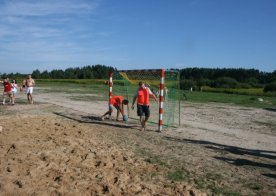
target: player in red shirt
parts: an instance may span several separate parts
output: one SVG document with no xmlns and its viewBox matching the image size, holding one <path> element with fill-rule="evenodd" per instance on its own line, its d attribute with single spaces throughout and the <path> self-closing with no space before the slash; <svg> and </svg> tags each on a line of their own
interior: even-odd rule
<svg viewBox="0 0 276 196">
<path fill-rule="evenodd" d="M 128 108 L 128 102 L 129 104 L 128 100 L 124 99 L 124 97 L 122 96 L 114 96 L 110 99 L 109 104 L 109 110 L 102 116 L 101 117 L 102 120 L 104 120 L 105 116 L 108 115 L 109 115 L 110 118 L 113 111 L 113 108 L 116 108 L 117 110 L 117 115 L 116 119 L 118 122 L 119 118 L 119 114 L 121 113 L 124 118 L 124 105 L 127 105 Z"/>
<path fill-rule="evenodd" d="M 156 97 L 152 92 L 145 84 L 144 82 L 140 81 L 139 83 L 139 87 L 135 95 L 134 96 L 132 105 L 132 109 L 134 109 L 134 105 L 137 99 L 137 114 L 140 118 L 140 119 L 141 127 L 142 125 L 141 131 L 145 131 L 146 127 L 146 124 L 150 116 L 150 95 L 158 104 L 158 101 Z"/>
<path fill-rule="evenodd" d="M 4 81 L 0 81 L 2 83 L 3 83 L 4 88 L 3 97 L 3 105 L 5 105 L 5 100 L 6 96 L 9 97 L 9 98 L 11 102 L 12 92 L 12 87 L 10 83 L 8 82 L 8 78 L 5 78 Z"/>
</svg>

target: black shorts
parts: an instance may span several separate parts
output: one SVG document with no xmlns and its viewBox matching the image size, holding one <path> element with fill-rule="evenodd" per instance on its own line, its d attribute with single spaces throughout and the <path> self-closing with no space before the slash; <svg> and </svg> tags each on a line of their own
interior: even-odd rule
<svg viewBox="0 0 276 196">
<path fill-rule="evenodd" d="M 150 109 L 148 105 L 137 105 L 137 114 L 138 116 L 142 116 L 149 117 L 150 115 Z"/>
</svg>

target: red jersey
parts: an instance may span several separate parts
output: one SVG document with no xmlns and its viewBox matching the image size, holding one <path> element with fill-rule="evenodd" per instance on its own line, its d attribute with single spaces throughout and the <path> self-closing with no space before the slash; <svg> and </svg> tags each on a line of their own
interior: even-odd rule
<svg viewBox="0 0 276 196">
<path fill-rule="evenodd" d="M 110 104 L 111 104 L 116 107 L 119 107 L 119 104 L 123 102 L 124 98 L 123 96 L 113 96 L 110 100 Z"/>
<path fill-rule="evenodd" d="M 10 83 L 8 82 L 3 82 L 4 90 L 4 92 L 11 92 L 12 87 Z"/>
<path fill-rule="evenodd" d="M 137 104 L 142 105 L 148 105 L 150 104 L 150 100 L 149 96 L 153 94 L 152 93 L 151 90 L 147 87 L 143 88 L 139 88 L 137 92 Z"/>
</svg>

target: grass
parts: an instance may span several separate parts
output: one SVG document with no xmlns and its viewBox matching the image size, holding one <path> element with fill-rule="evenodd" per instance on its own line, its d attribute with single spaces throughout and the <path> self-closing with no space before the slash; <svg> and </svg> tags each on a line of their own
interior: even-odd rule
<svg viewBox="0 0 276 196">
<path fill-rule="evenodd" d="M 72 80 L 53 80 L 45 82 L 44 80 L 40 80 L 42 81 L 37 81 L 37 86 L 43 88 L 37 90 L 44 93 L 49 93 L 53 92 L 57 93 L 78 94 L 81 96 L 83 94 L 95 94 L 102 95 L 107 98 L 108 96 L 108 86 L 103 83 L 105 82 L 99 83 L 97 82 L 99 81 L 90 80 L 86 80 L 82 82 L 81 82 L 77 80 L 73 83 Z"/>
<path fill-rule="evenodd" d="M 246 187 L 250 188 L 250 189 L 258 191 L 263 189 L 263 186 L 262 185 L 255 182 L 250 183 L 246 184 Z"/>
<path fill-rule="evenodd" d="M 170 180 L 177 181 L 187 181 L 189 176 L 189 172 L 183 169 L 176 169 L 178 170 L 168 172 L 167 178 Z"/>
<path fill-rule="evenodd" d="M 206 103 L 210 102 L 225 103 L 248 107 L 265 108 L 271 108 L 276 107 L 276 101 L 275 97 L 269 97 L 271 96 L 264 97 L 260 97 L 264 100 L 263 101 L 259 101 L 260 96 L 255 96 L 232 94 L 221 93 L 207 92 L 200 92 L 194 91 L 196 92 L 185 91 L 185 94 L 188 100 L 189 101 L 193 102 Z"/>
<path fill-rule="evenodd" d="M 181 95 L 182 97 L 184 92 L 189 102 L 205 103 L 212 102 L 232 104 L 248 107 L 265 108 L 276 108 L 276 100 L 274 94 L 269 94 L 263 93 L 262 89 L 222 89 L 208 88 L 206 93 L 205 91 L 201 92 L 196 91 L 192 92 L 188 91 L 181 91 Z M 85 94 L 89 93 L 94 94 L 102 94 L 106 100 L 108 96 L 109 86 L 105 84 L 105 80 L 87 79 L 37 79 L 37 86 L 46 88 L 39 91 L 46 92 L 58 92 L 76 94 Z M 128 99 L 132 99 L 134 94 L 137 89 L 136 85 L 129 86 L 127 90 L 121 85 L 115 85 L 117 81 L 114 81 L 113 94 L 119 94 L 124 96 Z M 259 101 L 259 97 L 263 99 L 263 101 Z M 51 89 L 47 89 L 48 86 Z"/>
<path fill-rule="evenodd" d="M 99 79 L 36 79 L 36 83 L 40 84 L 53 83 L 57 83 L 74 84 L 104 84 L 105 82 L 105 80 Z"/>
<path fill-rule="evenodd" d="M 206 86 L 204 88 L 203 86 L 203 91 L 206 92 L 224 93 L 229 94 L 250 95 L 248 96 L 276 96 L 276 93 L 270 92 L 265 92 L 264 93 L 263 88 L 247 88 L 249 89 L 241 88 L 236 89 L 232 88 L 214 88 Z"/>
</svg>

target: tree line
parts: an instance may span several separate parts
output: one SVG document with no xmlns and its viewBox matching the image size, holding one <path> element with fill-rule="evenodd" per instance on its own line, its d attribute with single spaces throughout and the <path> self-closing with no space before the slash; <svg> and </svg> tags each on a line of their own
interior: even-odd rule
<svg viewBox="0 0 276 196">
<path fill-rule="evenodd" d="M 191 87 L 195 89 L 200 89 L 204 86 L 207 86 L 217 88 L 266 88 L 268 85 L 267 91 L 273 90 L 276 91 L 276 70 L 272 72 L 263 72 L 256 69 L 230 68 L 186 68 L 182 69 L 170 69 L 172 70 L 180 72 L 180 89 L 190 89 Z M 56 69 L 49 71 L 41 71 L 37 69 L 31 73 L 32 77 L 36 79 L 107 79 L 109 72 L 117 70 L 116 68 L 109 66 L 97 64 L 98 65 L 91 65 L 80 67 L 68 68 L 64 70 L 60 69 Z M 11 73 L 9 74 L 2 74 L 1 78 L 7 77 L 12 78 L 19 78 L 26 77 L 26 75 L 18 73 Z"/>
<path fill-rule="evenodd" d="M 214 87 L 215 88 L 264 88 L 269 84 L 270 87 L 267 90 L 271 88 L 272 86 L 276 86 L 276 69 L 272 72 L 263 72 L 256 69 L 231 68 L 218 68 L 214 69 L 208 68 L 186 68 L 180 70 L 180 85 L 181 89 L 188 89 L 190 88 L 199 89 L 204 86 Z"/>
<path fill-rule="evenodd" d="M 38 70 L 34 70 L 32 73 L 32 77 L 38 79 L 106 79 L 109 73 L 110 72 L 116 70 L 112 67 L 103 65 L 90 65 L 88 66 L 72 68 L 68 68 L 64 70 L 59 69 L 55 69 L 49 72 L 46 70 L 42 72 Z"/>
<path fill-rule="evenodd" d="M 80 67 L 68 68 L 64 70 L 60 69 L 54 69 L 50 71 L 44 70 L 46 71 L 41 71 L 37 69 L 32 72 L 31 74 L 34 79 L 106 79 L 108 75 L 108 73 L 115 70 L 116 69 L 110 66 L 101 65 L 97 64 L 98 65 L 90 65 L 82 67 Z M 1 77 L 2 78 L 8 77 L 9 78 L 22 78 L 26 77 L 26 74 L 16 73 L 12 73 L 8 74 L 4 73 Z"/>
</svg>

